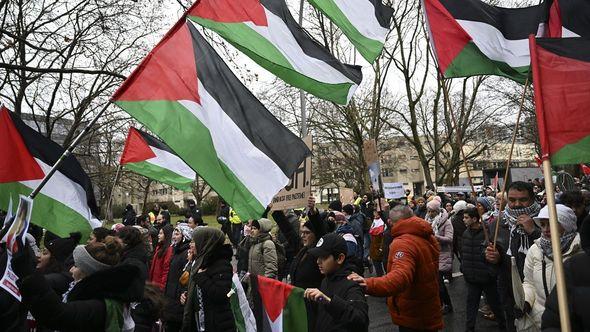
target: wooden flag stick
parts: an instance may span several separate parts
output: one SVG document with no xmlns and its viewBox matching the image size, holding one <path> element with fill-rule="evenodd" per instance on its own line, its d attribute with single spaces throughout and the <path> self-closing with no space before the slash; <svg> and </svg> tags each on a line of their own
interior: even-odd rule
<svg viewBox="0 0 590 332">
<path fill-rule="evenodd" d="M 520 119 L 527 90 L 530 83 L 529 77 L 527 76 L 523 92 L 521 98 L 518 112 L 511 143 L 510 150 L 506 166 L 505 174 L 501 192 L 502 195 L 500 205 L 500 210 L 499 210 L 494 232 L 493 245 L 494 251 L 496 248 L 497 237 L 498 235 L 501 218 L 504 208 L 502 203 L 507 195 L 506 190 L 508 179 L 511 161 L 512 161 L 513 152 L 516 139 L 519 128 Z"/>
<path fill-rule="evenodd" d="M 110 192 L 109 199 L 107 203 L 107 218 L 105 218 L 109 221 L 113 221 L 112 206 L 112 200 L 114 192 L 114 190 L 117 184 L 122 166 L 119 162 L 116 172 L 112 187 Z"/>
</svg>

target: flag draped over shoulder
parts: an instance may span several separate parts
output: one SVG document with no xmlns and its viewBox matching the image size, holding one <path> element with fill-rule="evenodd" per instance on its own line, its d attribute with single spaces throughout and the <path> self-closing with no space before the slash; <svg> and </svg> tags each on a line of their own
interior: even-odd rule
<svg viewBox="0 0 590 332">
<path fill-rule="evenodd" d="M 381 0 L 308 0 L 311 4 L 329 18 L 334 24 L 340 28 L 359 52 L 369 63 L 373 63 L 377 57 L 381 54 L 389 29 L 393 11 L 391 7 L 383 5 Z"/>
<path fill-rule="evenodd" d="M 0 159 L 0 207 L 6 209 L 10 199 L 17 199 L 19 194 L 28 196 L 40 183 L 65 150 L 57 144 L 28 126 L 16 115 L 4 107 L 0 107 L 0 148 L 3 158 Z M 99 213 L 90 179 L 74 156 L 69 155 L 35 198 L 32 211 L 31 222 L 44 228 L 62 237 L 66 237 L 72 232 L 79 232 L 83 235 L 83 239 L 88 237 L 92 229 L 101 226 L 101 222 L 97 218 Z"/>
<path fill-rule="evenodd" d="M 531 35 L 530 44 L 532 59 L 536 114 L 543 159 L 550 158 L 552 163 L 557 165 L 566 164 L 577 164 L 590 161 L 590 93 L 590 40 L 581 38 L 548 39 L 542 38 L 536 39 Z"/>
<path fill-rule="evenodd" d="M 446 78 L 463 77 L 478 75 L 497 75 L 507 77 L 523 84 L 529 74 L 530 58 L 527 39 L 530 34 L 544 36 L 546 23 L 548 19 L 548 3 L 522 8 L 502 8 L 489 5 L 479 0 L 423 0 L 425 13 L 430 34 L 430 42 L 436 56 L 441 74 Z"/>
<path fill-rule="evenodd" d="M 184 191 L 191 191 L 191 186 L 196 177 L 196 173 L 182 160 L 163 142 L 145 132 L 139 130 L 132 127 L 129 130 L 124 149 L 120 159 L 120 164 L 127 169 L 160 182 L 165 183 Z"/>
<path fill-rule="evenodd" d="M 114 102 L 161 139 L 245 219 L 259 218 L 276 193 L 289 183 L 289 178 L 310 152 L 306 145 L 283 125 L 244 87 L 214 50 L 199 33 L 193 23 L 182 18 L 167 34 L 112 97 Z"/>
<path fill-rule="evenodd" d="M 199 0 L 188 11 L 188 17 L 199 24 L 216 32 L 241 51 L 263 67 L 290 85 L 304 90 L 320 98 L 340 104 L 347 104 L 362 79 L 361 67 L 343 64 L 324 47 L 310 37 L 297 23 L 292 16 L 284 0 Z"/>
<path fill-rule="evenodd" d="M 262 332 L 308 332 L 306 307 L 303 295 L 305 290 L 279 281 L 261 276 L 251 275 L 250 278 L 254 303 L 254 312 L 256 317 L 257 327 L 257 331 Z"/>
</svg>

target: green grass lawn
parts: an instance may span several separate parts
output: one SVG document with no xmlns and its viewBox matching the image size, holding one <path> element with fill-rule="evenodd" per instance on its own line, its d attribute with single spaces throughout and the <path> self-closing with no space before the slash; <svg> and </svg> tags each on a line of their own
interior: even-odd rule
<svg viewBox="0 0 590 332">
<path fill-rule="evenodd" d="M 221 225 L 217 222 L 216 217 L 215 215 L 204 215 L 203 218 L 204 222 L 208 224 L 208 226 L 209 226 L 217 228 L 221 228 Z M 184 216 L 171 216 L 171 221 L 174 226 L 177 222 L 184 219 Z"/>
</svg>

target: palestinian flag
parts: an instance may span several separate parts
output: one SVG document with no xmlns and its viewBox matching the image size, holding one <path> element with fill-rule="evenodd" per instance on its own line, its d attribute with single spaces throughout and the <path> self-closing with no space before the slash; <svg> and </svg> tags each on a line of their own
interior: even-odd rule
<svg viewBox="0 0 590 332">
<path fill-rule="evenodd" d="M 543 160 L 550 158 L 553 164 L 557 165 L 590 162 L 590 118 L 587 113 L 590 108 L 590 46 L 590 40 L 579 38 L 549 39 L 535 39 L 532 35 L 530 41 L 537 120 Z"/>
<path fill-rule="evenodd" d="M 314 40 L 298 25 L 292 16 L 284 0 L 199 0 L 188 11 L 188 17 L 199 24 L 216 32 L 263 67 L 292 86 L 302 89 L 320 98 L 340 104 L 347 104 L 362 79 L 361 67 L 342 64 L 329 51 Z"/>
<path fill-rule="evenodd" d="M 430 42 L 437 58 L 440 72 L 445 78 L 464 77 L 479 75 L 499 75 L 524 83 L 529 73 L 530 60 L 527 37 L 532 34 L 543 36 L 547 15 L 546 4 L 521 8 L 504 8 L 492 6 L 477 0 L 423 0 L 430 34 Z"/>
<path fill-rule="evenodd" d="M 166 144 L 149 134 L 131 127 L 129 131 L 123 152 L 120 159 L 120 164 L 127 169 L 154 180 L 167 184 L 184 191 L 191 191 L 192 184 L 196 177 L 196 173 L 169 148 Z"/>
<path fill-rule="evenodd" d="M 262 332 L 280 332 L 284 331 L 293 332 L 308 332 L 307 319 L 307 314 L 305 302 L 303 295 L 305 290 L 279 281 L 261 276 L 251 275 L 251 284 L 254 303 L 254 313 L 256 317 L 257 327 L 257 331 Z"/>
<path fill-rule="evenodd" d="M 381 0 L 308 0 L 311 4 L 329 18 L 334 24 L 340 28 L 359 52 L 369 63 L 373 63 L 381 53 L 388 33 L 393 12 L 392 8 L 382 4 Z"/>
<path fill-rule="evenodd" d="M 184 161 L 194 170 L 231 206 L 245 219 L 259 218 L 276 193 L 288 184 L 291 175 L 310 152 L 304 143 L 277 120 L 239 81 L 219 56 L 200 34 L 192 23 L 182 18 L 152 51 L 112 97 L 113 101 L 160 138 Z"/>
<path fill-rule="evenodd" d="M 11 198 L 16 199 L 19 194 L 28 196 L 40 183 L 65 150 L 60 146 L 28 126 L 17 116 L 4 107 L 0 107 L 0 154 L 5 157 L 0 159 L 0 208 L 6 209 Z M 88 237 L 92 229 L 101 226 L 101 222 L 95 217 L 99 214 L 90 179 L 73 155 L 69 155 L 63 163 L 34 199 L 31 222 L 44 228 L 62 237 L 66 237 L 72 232 L 81 232 L 84 238 Z"/>
<path fill-rule="evenodd" d="M 590 2 L 583 0 L 553 0 L 550 8 L 549 21 L 549 33 L 547 37 L 557 38 L 580 37 L 590 37 Z"/>
<path fill-rule="evenodd" d="M 229 294 L 230 300 L 230 304 L 234 317 L 237 329 L 238 332 L 256 332 L 256 321 L 253 313 L 240 280 L 237 274 L 234 274 L 232 278 L 232 289 Z"/>
</svg>

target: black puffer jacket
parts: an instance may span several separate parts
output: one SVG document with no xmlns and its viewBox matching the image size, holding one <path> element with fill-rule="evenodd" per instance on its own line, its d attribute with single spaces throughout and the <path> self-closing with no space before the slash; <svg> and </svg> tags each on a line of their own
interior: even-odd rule
<svg viewBox="0 0 590 332">
<path fill-rule="evenodd" d="M 144 281 L 147 280 L 148 270 L 148 260 L 147 251 L 143 242 L 142 242 L 134 246 L 125 249 L 122 255 L 121 264 L 133 265 L 137 267 L 140 271 L 140 276 Z"/>
<path fill-rule="evenodd" d="M 183 313 L 183 306 L 180 302 L 180 296 L 182 292 L 186 291 L 186 287 L 181 286 L 179 280 L 184 270 L 184 268 L 187 263 L 187 254 L 189 247 L 189 243 L 187 242 L 173 247 L 173 255 L 170 262 L 170 267 L 164 293 L 168 301 L 164 313 L 164 320 L 182 323 Z"/>
<path fill-rule="evenodd" d="M 62 303 L 62 299 L 54 292 L 41 274 L 35 273 L 18 281 L 19 287 L 23 297 L 23 302 L 34 316 L 39 324 L 51 329 L 63 331 L 105 331 L 107 319 L 107 307 L 104 300 L 109 299 L 124 303 L 136 302 L 142 299 L 144 284 L 140 277 L 140 271 L 136 266 L 128 265 L 118 265 L 118 266 L 97 272 L 83 279 L 74 286 L 68 295 L 68 303 Z"/>
<path fill-rule="evenodd" d="M 226 244 L 214 251 L 213 255 L 203 262 L 201 268 L 206 270 L 195 275 L 195 281 L 202 294 L 203 305 L 205 320 L 205 332 L 217 332 L 236 331 L 234 319 L 230 304 L 230 300 L 227 296 L 231 289 L 232 283 L 233 269 L 231 264 L 231 260 L 233 253 L 231 245 Z"/>
<path fill-rule="evenodd" d="M 462 255 L 461 268 L 464 278 L 468 282 L 481 284 L 493 282 L 497 276 L 498 272 L 498 266 L 487 262 L 485 259 L 485 252 L 486 246 L 483 228 L 475 230 L 467 228 L 464 232 L 462 238 L 462 244 L 461 251 Z"/>
<path fill-rule="evenodd" d="M 340 331 L 360 332 L 367 331 L 369 323 L 368 311 L 368 307 L 365 296 L 360 286 L 356 283 L 347 279 L 352 270 L 350 266 L 345 266 L 333 274 L 326 277 L 321 283 L 320 290 L 332 300 L 329 304 L 318 303 L 317 320 L 313 331 L 319 332 Z"/>
<path fill-rule="evenodd" d="M 316 258 L 308 253 L 308 247 L 303 247 L 294 259 L 291 268 L 291 284 L 304 289 L 309 288 L 319 288 L 323 279 L 323 276 L 319 270 Z"/>
<path fill-rule="evenodd" d="M 590 315 L 588 315 L 590 306 L 590 222 L 586 221 L 585 222 L 580 233 L 582 247 L 584 251 L 580 252 L 573 256 L 564 263 L 564 269 L 566 284 L 568 302 L 572 332 L 582 332 L 590 331 Z M 560 331 L 560 320 L 556 288 L 554 288 L 547 300 L 545 304 L 545 311 L 542 317 L 542 331 L 556 332 Z"/>
</svg>

